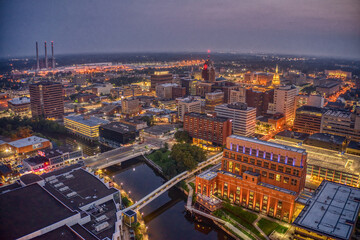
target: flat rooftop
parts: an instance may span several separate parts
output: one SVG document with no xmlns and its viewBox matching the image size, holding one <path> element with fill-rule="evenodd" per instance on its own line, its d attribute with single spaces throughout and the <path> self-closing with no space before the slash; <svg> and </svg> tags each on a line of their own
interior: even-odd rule
<svg viewBox="0 0 360 240">
<path fill-rule="evenodd" d="M 3 239 L 16 239 L 36 231 L 77 214 L 77 212 L 72 211 L 45 191 L 39 184 L 32 184 L 31 185 L 13 190 L 6 193 L 0 194 L 0 207 L 1 211 L 0 218 L 0 234 Z"/>
<path fill-rule="evenodd" d="M 111 122 L 110 121 L 99 118 L 92 116 L 91 116 L 88 118 L 85 117 L 81 115 L 74 115 L 72 116 L 68 116 L 64 118 L 78 123 L 92 127 L 103 124 L 107 124 Z"/>
<path fill-rule="evenodd" d="M 260 144 L 272 147 L 279 148 L 285 150 L 287 150 L 299 153 L 306 153 L 306 151 L 305 149 L 293 147 L 285 145 L 272 142 L 265 141 L 253 138 L 245 137 L 237 135 L 232 135 L 228 137 L 241 140 L 253 143 Z"/>
<path fill-rule="evenodd" d="M 210 180 L 216 177 L 217 176 L 217 172 L 209 171 L 205 171 L 207 172 L 204 172 L 198 175 L 197 177 L 207 180 Z"/>
<path fill-rule="evenodd" d="M 144 129 L 145 132 L 156 135 L 160 135 L 166 133 L 170 131 L 172 131 L 179 127 L 179 125 L 175 124 L 169 124 L 165 125 L 157 125 Z"/>
<path fill-rule="evenodd" d="M 55 174 L 58 171 L 54 171 L 52 176 L 44 178 L 46 182 L 44 188 L 66 205 L 72 209 L 76 210 L 83 206 L 102 198 L 115 193 L 119 191 L 114 188 L 109 188 L 100 180 L 92 174 L 81 168 L 77 168 L 67 172 L 63 173 L 59 171 L 60 175 Z"/>
<path fill-rule="evenodd" d="M 276 136 L 285 137 L 293 139 L 302 140 L 302 141 L 306 139 L 311 135 L 309 134 L 297 132 L 286 130 L 282 131 L 275 135 L 275 137 L 276 139 Z"/>
<path fill-rule="evenodd" d="M 293 224 L 296 226 L 333 238 L 346 240 L 350 239 L 354 226 L 359 214 L 360 208 L 360 189 L 324 180 L 316 191 L 314 196 L 310 199 Z"/>
<path fill-rule="evenodd" d="M 315 140 L 327 143 L 334 143 L 340 145 L 342 145 L 346 140 L 346 138 L 341 136 L 334 135 L 325 133 L 315 133 L 308 137 L 308 140 Z"/>
<path fill-rule="evenodd" d="M 186 113 L 184 114 L 191 117 L 195 117 L 204 119 L 212 121 L 223 122 L 229 121 L 228 120 L 228 118 L 221 117 L 217 117 L 209 116 L 206 114 L 197 113 L 191 112 L 193 113 Z"/>
<path fill-rule="evenodd" d="M 14 99 L 7 101 L 10 103 L 14 105 L 29 104 L 30 104 L 30 98 L 26 97 L 22 97 L 18 98 L 12 98 Z"/>
<path fill-rule="evenodd" d="M 79 234 L 69 227 L 65 225 L 61 227 L 47 233 L 34 238 L 32 239 L 35 240 L 82 240 L 85 238 L 80 237 Z"/>
<path fill-rule="evenodd" d="M 136 127 L 129 124 L 126 124 L 118 122 L 113 122 L 102 126 L 100 127 L 106 129 L 119 133 L 127 133 L 132 131 L 136 131 Z"/>
<path fill-rule="evenodd" d="M 30 137 L 25 138 L 10 142 L 8 144 L 16 148 L 20 148 L 25 147 L 31 145 L 47 142 L 50 140 L 42 138 L 36 136 L 32 136 Z"/>
</svg>

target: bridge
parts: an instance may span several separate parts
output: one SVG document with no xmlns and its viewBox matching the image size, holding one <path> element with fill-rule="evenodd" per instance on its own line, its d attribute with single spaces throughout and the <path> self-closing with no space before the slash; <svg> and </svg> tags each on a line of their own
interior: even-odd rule
<svg viewBox="0 0 360 240">
<path fill-rule="evenodd" d="M 218 154 L 211 157 L 207 160 L 198 164 L 198 165 L 194 170 L 188 171 L 181 173 L 168 181 L 161 186 L 156 189 L 138 201 L 136 203 L 125 209 L 121 210 L 121 212 L 125 212 L 129 210 L 137 211 L 138 210 L 142 208 L 154 200 L 159 196 L 181 181 L 191 176 L 195 173 L 212 164 L 216 164 L 217 162 L 221 160 L 223 154 L 222 152 Z"/>
<path fill-rule="evenodd" d="M 149 152 L 154 149 L 158 149 L 159 147 L 158 146 L 154 146 L 146 143 L 142 143 L 144 144 L 135 145 L 127 147 L 119 148 L 94 156 L 86 158 L 84 161 L 86 166 L 91 168 L 95 170 L 105 168 L 116 164 L 120 164 L 123 162 L 136 157 L 144 155 L 144 154 Z"/>
</svg>

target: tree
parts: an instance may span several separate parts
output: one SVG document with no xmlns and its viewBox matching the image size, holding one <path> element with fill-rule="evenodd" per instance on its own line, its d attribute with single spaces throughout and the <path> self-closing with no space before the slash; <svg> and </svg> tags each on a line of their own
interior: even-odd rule
<svg viewBox="0 0 360 240">
<path fill-rule="evenodd" d="M 177 131 L 174 136 L 177 141 L 177 142 L 182 143 L 191 143 L 191 137 L 190 137 L 188 132 L 186 131 Z"/>
</svg>

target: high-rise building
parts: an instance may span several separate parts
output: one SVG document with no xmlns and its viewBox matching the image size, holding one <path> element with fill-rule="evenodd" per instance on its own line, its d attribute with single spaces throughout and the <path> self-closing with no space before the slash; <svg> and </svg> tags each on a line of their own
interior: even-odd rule
<svg viewBox="0 0 360 240">
<path fill-rule="evenodd" d="M 329 109 L 323 113 L 321 128 L 321 133 L 327 133 L 340 136 L 344 136 L 349 140 L 360 141 L 360 107 L 357 107 L 353 113 L 349 111 L 343 110 L 333 109 Z"/>
<path fill-rule="evenodd" d="M 232 129 L 231 120 L 226 118 L 209 116 L 205 114 L 193 113 L 186 113 L 184 116 L 184 130 L 188 132 L 193 139 L 193 144 L 198 144 L 203 146 L 205 145 L 207 146 L 212 144 L 216 145 L 221 146 L 226 144 L 226 138 L 231 135 Z"/>
<path fill-rule="evenodd" d="M 205 111 L 214 111 L 215 107 L 216 106 L 224 103 L 224 92 L 220 91 L 214 91 L 216 92 L 206 93 L 205 96 Z"/>
<path fill-rule="evenodd" d="M 190 113 L 194 112 L 197 113 L 201 113 L 201 101 L 188 97 L 190 98 L 185 98 L 178 101 L 178 116 L 180 120 L 180 121 L 184 121 L 184 117 L 185 113 Z"/>
<path fill-rule="evenodd" d="M 295 115 L 295 96 L 297 95 L 298 91 L 296 87 L 294 86 L 285 86 L 275 89 L 274 96 L 274 100 L 275 110 L 276 112 L 284 114 L 286 122 L 291 125 L 294 119 Z"/>
<path fill-rule="evenodd" d="M 305 105 L 297 109 L 295 117 L 293 130 L 297 132 L 307 133 L 310 134 L 319 133 L 321 130 L 321 125 L 322 117 L 324 110 L 321 108 L 316 107 L 308 106 Z"/>
<path fill-rule="evenodd" d="M 232 103 L 239 102 L 246 103 L 246 88 L 240 88 L 236 90 L 230 90 L 228 103 Z"/>
<path fill-rule="evenodd" d="M 276 86 L 280 85 L 280 76 L 278 72 L 278 65 L 276 65 L 276 68 L 274 76 L 273 74 L 272 84 Z"/>
<path fill-rule="evenodd" d="M 235 103 L 231 104 L 227 104 L 219 105 L 215 107 L 216 116 L 220 117 L 224 117 L 232 120 L 232 124 L 233 134 L 244 136 L 251 136 L 255 133 L 256 115 L 256 109 L 252 107 L 248 107 L 246 103 Z"/>
<path fill-rule="evenodd" d="M 56 119 L 62 119 L 64 114 L 64 109 L 63 88 L 60 83 L 50 82 L 39 82 L 41 83 L 31 84 L 29 87 L 31 107 L 32 117 L 40 117 Z"/>
<path fill-rule="evenodd" d="M 228 199 L 233 203 L 287 222 L 291 222 L 293 218 L 295 209 L 295 201 L 299 194 L 304 188 L 305 184 L 307 164 L 307 152 L 303 149 L 287 146 L 235 135 L 232 135 L 227 138 L 226 147 L 223 154 L 221 170 L 214 172 L 210 171 L 202 173 L 196 177 L 196 193 L 201 196 L 205 196 L 210 197 L 216 194 Z"/>
<path fill-rule="evenodd" d="M 161 84 L 168 83 L 172 83 L 173 79 L 173 75 L 167 71 L 155 71 L 154 74 L 151 75 L 151 90 L 155 90 L 156 86 L 156 85 Z"/>
<path fill-rule="evenodd" d="M 266 115 L 269 107 L 269 103 L 273 103 L 274 99 L 274 90 L 272 89 L 262 89 L 258 90 L 252 89 L 246 89 L 246 97 L 245 97 L 247 105 L 250 107 L 254 107 L 256 110 L 256 115 L 258 116 L 262 116 Z"/>
<path fill-rule="evenodd" d="M 215 70 L 213 62 L 208 58 L 205 62 L 203 67 L 202 74 L 202 78 L 207 82 L 215 82 Z"/>
</svg>

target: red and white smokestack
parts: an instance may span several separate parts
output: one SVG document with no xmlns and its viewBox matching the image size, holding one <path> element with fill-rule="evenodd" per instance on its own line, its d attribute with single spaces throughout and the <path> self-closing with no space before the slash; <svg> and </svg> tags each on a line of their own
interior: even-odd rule
<svg viewBox="0 0 360 240">
<path fill-rule="evenodd" d="M 36 68 L 37 71 L 40 70 L 39 58 L 38 51 L 38 42 L 36 42 L 36 59 L 37 63 Z"/>
<path fill-rule="evenodd" d="M 47 47 L 46 40 L 44 44 L 45 44 L 45 68 L 47 69 L 48 68 L 48 64 L 47 51 Z"/>
<path fill-rule="evenodd" d="M 53 41 L 51 41 L 52 56 L 52 68 L 54 69 L 55 68 L 55 64 L 54 51 Z"/>
</svg>

